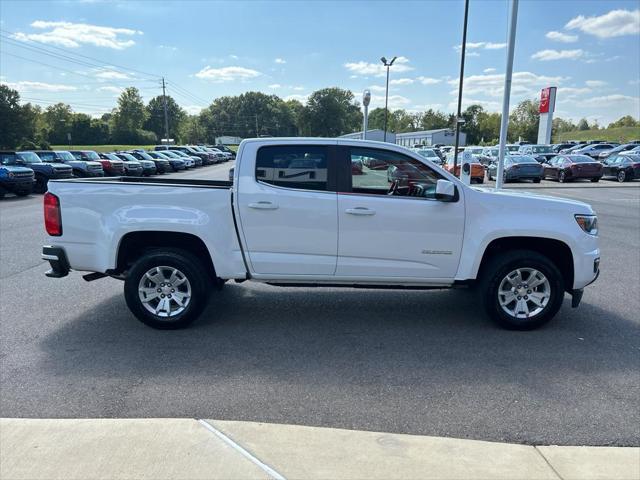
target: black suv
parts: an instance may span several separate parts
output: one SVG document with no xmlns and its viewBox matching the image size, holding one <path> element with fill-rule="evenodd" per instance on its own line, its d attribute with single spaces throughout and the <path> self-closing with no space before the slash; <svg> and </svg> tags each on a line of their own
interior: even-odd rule
<svg viewBox="0 0 640 480">
<path fill-rule="evenodd" d="M 73 177 L 72 167 L 64 164 L 55 164 L 42 162 L 39 156 L 32 151 L 24 151 L 15 153 L 25 166 L 32 169 L 35 175 L 35 184 L 34 191 L 38 193 L 43 193 L 47 191 L 47 185 L 49 180 L 54 179 L 64 179 Z"/>
</svg>

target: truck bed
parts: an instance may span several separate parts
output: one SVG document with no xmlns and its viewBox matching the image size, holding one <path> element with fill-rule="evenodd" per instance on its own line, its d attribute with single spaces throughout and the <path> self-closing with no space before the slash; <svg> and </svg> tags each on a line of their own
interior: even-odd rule
<svg viewBox="0 0 640 480">
<path fill-rule="evenodd" d="M 231 188 L 233 184 L 231 181 L 221 180 L 184 179 L 176 178 L 138 177 L 132 176 L 130 177 L 105 177 L 83 178 L 70 179 L 60 180 L 65 182 L 82 183 L 88 182 L 93 183 L 104 183 L 115 184 L 119 183 L 128 184 L 155 184 L 168 186 L 170 185 L 177 186 L 200 187 Z"/>
</svg>

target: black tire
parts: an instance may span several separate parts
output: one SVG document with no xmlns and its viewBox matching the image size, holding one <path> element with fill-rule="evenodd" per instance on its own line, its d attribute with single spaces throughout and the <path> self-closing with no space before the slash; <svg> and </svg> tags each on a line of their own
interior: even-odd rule
<svg viewBox="0 0 640 480">
<path fill-rule="evenodd" d="M 598 183 L 600 181 L 600 177 L 594 177 L 596 178 L 592 178 L 589 180 L 593 183 Z"/>
<path fill-rule="evenodd" d="M 477 181 L 478 184 L 483 184 L 484 182 L 484 178 L 478 178 Z"/>
<path fill-rule="evenodd" d="M 526 250 L 515 250 L 498 254 L 490 260 L 487 266 L 483 270 L 480 285 L 480 290 L 484 307 L 489 317 L 503 328 L 513 330 L 530 330 L 538 328 L 551 320 L 556 314 L 562 305 L 564 297 L 564 280 L 560 271 L 548 258 L 534 251 Z M 549 282 L 550 292 L 548 302 L 542 310 L 532 318 L 518 318 L 505 312 L 501 306 L 499 300 L 498 291 L 503 280 L 511 272 L 519 268 L 523 269 L 530 268 L 537 270 L 543 274 Z"/>
<path fill-rule="evenodd" d="M 84 172 L 83 171 L 78 169 L 74 169 L 72 172 L 74 177 L 80 178 L 84 178 L 85 176 Z"/>
<path fill-rule="evenodd" d="M 48 190 L 47 189 L 48 178 L 41 174 L 36 174 L 35 176 L 35 180 L 36 182 L 34 187 L 34 191 L 37 193 L 44 193 Z"/>
<path fill-rule="evenodd" d="M 624 170 L 620 170 L 617 174 L 616 178 L 619 183 L 624 183 L 627 179 L 626 173 Z"/>
<path fill-rule="evenodd" d="M 533 181 L 533 183 L 541 183 L 541 178 L 534 178 Z"/>
<path fill-rule="evenodd" d="M 566 175 L 564 171 L 560 171 L 558 175 L 558 181 L 561 183 L 565 183 L 566 181 Z"/>
<path fill-rule="evenodd" d="M 30 190 L 23 190 L 15 192 L 16 196 L 23 197 L 28 196 L 33 192 Z"/>
<path fill-rule="evenodd" d="M 130 310 L 140 321 L 153 328 L 160 329 L 177 329 L 186 327 L 200 315 L 206 306 L 213 286 L 211 277 L 198 259 L 187 251 L 176 249 L 157 249 L 149 252 L 136 261 L 129 271 L 124 283 L 124 291 L 126 302 Z M 171 317 L 162 317 L 147 310 L 140 298 L 138 291 L 139 283 L 146 273 L 155 267 L 163 266 L 177 268 L 186 278 L 191 289 L 191 295 L 185 309 Z"/>
</svg>

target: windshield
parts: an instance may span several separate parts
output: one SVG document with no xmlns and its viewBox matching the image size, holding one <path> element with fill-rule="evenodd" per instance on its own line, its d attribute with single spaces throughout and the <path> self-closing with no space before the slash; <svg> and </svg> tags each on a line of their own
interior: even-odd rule
<svg viewBox="0 0 640 480">
<path fill-rule="evenodd" d="M 108 153 L 109 154 L 104 154 L 105 157 L 110 160 L 122 160 L 116 154 Z"/>
<path fill-rule="evenodd" d="M 16 160 L 19 158 L 13 153 L 0 153 L 0 163 L 3 165 L 15 165 L 17 164 Z"/>
<path fill-rule="evenodd" d="M 180 157 L 188 157 L 190 156 L 186 153 L 182 151 L 178 150 L 173 150 L 171 151 Z"/>
<path fill-rule="evenodd" d="M 437 156 L 433 150 L 425 149 L 423 150 L 418 150 L 417 153 L 422 156 L 426 158 L 433 158 L 437 157 Z"/>
<path fill-rule="evenodd" d="M 123 158 L 127 160 L 125 161 L 136 162 L 137 160 L 133 155 L 126 153 L 120 153 L 120 158 Z"/>
<path fill-rule="evenodd" d="M 517 145 L 506 145 L 506 150 L 509 152 L 514 152 L 518 151 L 520 147 Z"/>
<path fill-rule="evenodd" d="M 537 164 L 538 162 L 532 157 L 524 155 L 520 155 L 522 156 L 510 156 L 508 157 L 511 162 L 520 164 L 525 163 L 533 163 Z"/>
<path fill-rule="evenodd" d="M 167 157 L 174 159 L 178 158 L 178 156 L 175 152 L 171 151 L 162 151 L 164 152 L 160 152 Z"/>
<path fill-rule="evenodd" d="M 553 153 L 552 148 L 551 146 L 533 146 L 532 149 L 533 153 Z"/>
<path fill-rule="evenodd" d="M 86 157 L 90 160 L 95 161 L 99 161 L 100 159 L 99 155 L 96 152 L 92 151 L 85 151 L 84 153 Z"/>
<path fill-rule="evenodd" d="M 153 160 L 153 157 L 148 154 L 147 152 L 143 151 L 136 151 L 136 154 L 146 160 Z"/>
<path fill-rule="evenodd" d="M 70 152 L 66 151 L 57 151 L 56 153 L 59 159 L 60 159 L 64 161 L 73 161 L 77 160 L 75 158 Z"/>
<path fill-rule="evenodd" d="M 590 157 L 585 155 L 573 155 L 568 158 L 574 163 L 591 163 L 595 161 Z"/>
<path fill-rule="evenodd" d="M 34 153 L 32 152 L 18 152 L 17 154 L 20 159 L 25 163 L 29 164 L 42 163 L 41 159 Z"/>
</svg>

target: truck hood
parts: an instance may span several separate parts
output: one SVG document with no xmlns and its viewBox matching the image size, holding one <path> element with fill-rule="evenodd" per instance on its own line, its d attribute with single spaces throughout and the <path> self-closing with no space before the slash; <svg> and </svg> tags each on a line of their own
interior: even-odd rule
<svg viewBox="0 0 640 480">
<path fill-rule="evenodd" d="M 25 167 L 21 166 L 9 165 L 0 165 L 0 170 L 4 170 L 9 173 L 33 173 L 33 169 Z"/>
<path fill-rule="evenodd" d="M 515 191 L 512 189 L 503 189 L 472 187 L 473 190 L 487 196 L 501 204 L 511 202 L 518 207 L 524 207 L 531 211 L 539 211 L 550 208 L 569 211 L 574 214 L 594 214 L 592 207 L 588 204 L 580 201 L 564 198 L 528 192 Z"/>
</svg>

